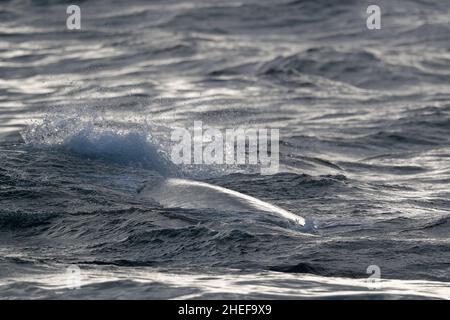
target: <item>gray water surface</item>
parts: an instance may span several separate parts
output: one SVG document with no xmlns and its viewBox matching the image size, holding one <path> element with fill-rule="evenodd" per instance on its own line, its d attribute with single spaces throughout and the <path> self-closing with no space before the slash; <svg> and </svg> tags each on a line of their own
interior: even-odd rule
<svg viewBox="0 0 450 320">
<path fill-rule="evenodd" d="M 80 1 L 82 20 L 80 31 L 66 29 L 66 4 L 62 1 L 14 1 L 0 3 L 0 298 L 134 298 L 348 298 L 379 299 L 450 298 L 450 1 L 376 1 L 382 9 L 382 30 L 366 29 L 367 1 L 276 1 L 270 0 L 228 1 Z M 170 128 L 192 126 L 194 120 L 219 129 L 242 127 L 278 128 L 280 132 L 280 169 L 277 175 L 262 175 L 256 166 L 177 166 L 170 161 Z M 224 206 L 209 208 L 193 202 L 184 208 L 165 206 L 137 191 L 161 177 L 182 177 L 237 191 L 288 211 L 315 223 L 316 231 L 302 232 L 279 218 L 251 208 L 238 212 Z M 366 272 L 371 264 L 380 268 L 382 282 L 374 289 Z M 69 266 L 80 268 L 80 289 L 72 290 Z"/>
</svg>

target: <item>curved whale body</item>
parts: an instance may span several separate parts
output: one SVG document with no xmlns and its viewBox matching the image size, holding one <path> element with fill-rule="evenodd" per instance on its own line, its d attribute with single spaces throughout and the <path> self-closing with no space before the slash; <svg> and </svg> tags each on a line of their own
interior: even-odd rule
<svg viewBox="0 0 450 320">
<path fill-rule="evenodd" d="M 279 207 L 245 194 L 222 187 L 202 182 L 191 180 L 173 178 L 165 179 L 161 178 L 146 184 L 139 192 L 150 197 L 165 207 L 176 207 L 190 209 L 196 209 L 200 208 L 207 209 L 218 209 L 226 211 L 249 211 L 256 210 L 266 212 L 270 214 L 283 217 L 301 226 L 305 226 L 305 219 Z"/>
</svg>

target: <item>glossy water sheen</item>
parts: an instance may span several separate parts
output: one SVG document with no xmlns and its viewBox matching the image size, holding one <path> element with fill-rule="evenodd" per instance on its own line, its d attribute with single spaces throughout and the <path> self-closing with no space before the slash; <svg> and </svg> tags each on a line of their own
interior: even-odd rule
<svg viewBox="0 0 450 320">
<path fill-rule="evenodd" d="M 366 1 L 264 1 L 126 1 L 81 1 L 82 31 L 65 30 L 66 6 L 62 1 L 17 1 L 0 2 L 0 298 L 443 298 L 450 298 L 450 1 L 376 1 L 382 8 L 382 30 L 366 30 Z M 280 174 L 263 176 L 257 166 L 177 166 L 170 162 L 170 132 L 173 127 L 191 127 L 195 119 L 219 129 L 242 127 L 280 128 Z M 365 281 L 368 265 L 379 265 L 382 281 L 375 290 Z M 81 269 L 81 289 L 71 290 L 66 267 L 75 265 Z M 164 181 L 187 181 L 180 185 L 170 185 L 143 196 L 142 191 Z M 286 218 L 305 218 L 313 228 L 299 229 Z M 212 197 L 203 197 L 198 191 L 208 189 Z"/>
</svg>

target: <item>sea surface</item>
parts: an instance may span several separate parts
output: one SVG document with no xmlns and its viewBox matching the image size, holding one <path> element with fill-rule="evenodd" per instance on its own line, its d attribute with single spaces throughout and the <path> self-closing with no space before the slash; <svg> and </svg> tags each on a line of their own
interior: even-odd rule
<svg viewBox="0 0 450 320">
<path fill-rule="evenodd" d="M 13 0 L 0 2 L 0 299 L 222 299 L 450 299 L 450 0 L 357 1 L 307 0 L 74 1 L 81 9 L 81 30 L 67 30 L 67 1 Z M 195 120 L 222 131 L 228 128 L 277 128 L 280 134 L 279 173 L 264 176 L 257 165 L 175 165 L 170 158 L 172 128 L 191 128 Z M 188 208 L 164 205 L 148 193 L 138 192 L 160 180 L 173 178 L 198 181 L 236 191 L 294 213 L 314 227 L 301 229 L 261 210 L 231 210 L 224 199 L 204 199 L 186 186 Z M 368 4 L 381 6 L 381 30 L 369 30 L 366 26 Z M 174 197 L 177 191 L 168 188 L 164 195 Z"/>
</svg>

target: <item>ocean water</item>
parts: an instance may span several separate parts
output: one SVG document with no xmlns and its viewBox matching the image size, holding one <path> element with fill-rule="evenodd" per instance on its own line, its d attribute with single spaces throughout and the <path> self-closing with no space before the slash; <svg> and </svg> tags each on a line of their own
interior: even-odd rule
<svg viewBox="0 0 450 320">
<path fill-rule="evenodd" d="M 340 1 L 323 0 L 137 1 L 76 1 L 81 9 L 81 30 L 66 30 L 67 3 L 60 1 L 1 1 L 0 5 L 0 299 L 98 299 L 102 298 L 167 299 L 229 298 L 236 299 L 450 299 L 450 0 Z M 258 166 L 174 165 L 170 155 L 172 129 L 192 126 L 195 120 L 213 128 L 278 128 L 280 133 L 279 173 L 262 176 Z M 189 182 L 178 189 L 167 183 L 176 178 L 235 191 L 305 219 L 310 227 L 299 228 L 280 216 L 269 214 L 258 207 L 239 209 L 220 193 L 205 198 Z M 366 29 L 366 7 L 376 2 L 382 9 L 381 30 Z"/>
</svg>

